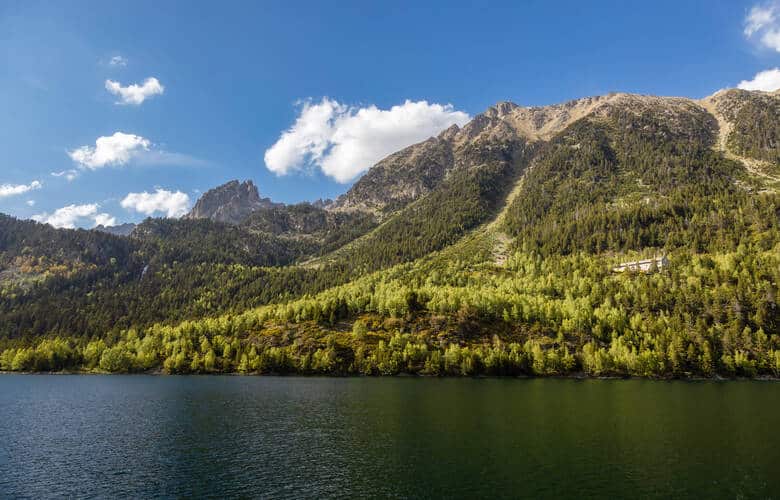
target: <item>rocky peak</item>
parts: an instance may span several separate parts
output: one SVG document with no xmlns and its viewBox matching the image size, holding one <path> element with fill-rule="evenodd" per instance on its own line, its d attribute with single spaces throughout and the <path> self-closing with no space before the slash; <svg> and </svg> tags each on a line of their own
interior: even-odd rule
<svg viewBox="0 0 780 500">
<path fill-rule="evenodd" d="M 238 224 L 254 211 L 263 208 L 269 208 L 283 205 L 272 202 L 269 198 L 260 198 L 258 189 L 250 179 L 242 183 L 237 180 L 233 180 L 227 183 L 205 192 L 197 202 L 186 218 L 194 219 L 207 218 L 215 221 Z"/>
<path fill-rule="evenodd" d="M 453 124 L 453 125 L 441 132 L 438 137 L 439 140 L 450 141 L 457 135 L 460 130 L 460 128 L 457 124 Z"/>
<path fill-rule="evenodd" d="M 508 115 L 512 113 L 517 109 L 521 107 L 516 104 L 508 101 L 502 101 L 489 108 L 485 111 L 485 115 L 491 118 L 500 118 Z"/>
</svg>

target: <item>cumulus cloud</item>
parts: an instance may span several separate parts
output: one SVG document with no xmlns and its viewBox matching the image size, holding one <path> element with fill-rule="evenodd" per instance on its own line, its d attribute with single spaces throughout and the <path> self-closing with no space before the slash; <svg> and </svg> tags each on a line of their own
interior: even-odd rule
<svg viewBox="0 0 780 500">
<path fill-rule="evenodd" d="M 65 177 L 69 182 L 78 176 L 80 170 L 96 170 L 108 166 L 121 166 L 131 163 L 142 166 L 154 166 L 158 165 L 175 166 L 200 166 L 209 165 L 209 162 L 186 154 L 171 152 L 160 149 L 148 139 L 138 135 L 121 132 L 116 132 L 110 136 L 102 136 L 96 139 L 94 146 L 86 145 L 67 152 L 68 156 L 78 165 L 79 170 L 73 169 L 50 173 L 56 177 Z"/>
<path fill-rule="evenodd" d="M 127 61 L 123 56 L 119 55 L 114 55 L 109 61 L 109 65 L 112 66 L 116 66 L 123 67 L 127 66 Z"/>
<path fill-rule="evenodd" d="M 106 213 L 101 213 L 94 216 L 95 226 L 101 226 L 108 227 L 116 225 L 116 218 Z"/>
<path fill-rule="evenodd" d="M 35 206 L 36 202 L 35 200 L 31 199 L 26 201 L 26 204 L 31 207 Z"/>
<path fill-rule="evenodd" d="M 324 97 L 320 103 L 306 102 L 302 104 L 298 118 L 290 129 L 282 133 L 276 143 L 265 152 L 264 159 L 267 168 L 278 175 L 285 175 L 292 171 L 315 167 L 339 182 L 347 183 L 386 156 L 402 148 L 426 139 L 454 124 L 463 125 L 471 119 L 468 114 L 454 109 L 452 105 L 444 105 L 422 101 L 413 102 L 409 100 L 385 110 L 372 106 L 361 108 L 350 107 Z"/>
<path fill-rule="evenodd" d="M 738 88 L 746 90 L 751 90 L 774 91 L 780 89 L 780 67 L 760 72 L 751 80 L 743 80 L 738 84 Z"/>
<path fill-rule="evenodd" d="M 147 99 L 153 96 L 163 94 L 165 88 L 156 78 L 150 77 L 145 80 L 142 85 L 132 84 L 124 87 L 118 82 L 110 80 L 105 80 L 105 88 L 111 93 L 119 97 L 119 101 L 115 104 L 132 105 L 140 105 Z"/>
<path fill-rule="evenodd" d="M 66 228 L 73 229 L 78 224 L 88 221 L 92 222 L 93 227 L 102 224 L 105 226 L 111 225 L 115 225 L 116 219 L 108 214 L 98 212 L 99 204 L 94 203 L 78 205 L 73 204 L 57 209 L 54 213 L 50 214 L 46 213 L 36 215 L 31 218 L 39 222 L 49 224 L 54 227 L 59 228 Z"/>
<path fill-rule="evenodd" d="M 102 136 L 97 139 L 94 146 L 82 146 L 69 152 L 70 158 L 82 167 L 93 170 L 112 165 L 124 165 L 141 152 L 149 150 L 151 144 L 149 140 L 137 135 L 117 132 L 110 136 Z"/>
<path fill-rule="evenodd" d="M 23 194 L 33 190 L 39 189 L 43 186 L 39 181 L 35 180 L 28 184 L 0 184 L 0 198 L 3 198 Z"/>
<path fill-rule="evenodd" d="M 188 195 L 180 191 L 173 192 L 158 187 L 153 193 L 146 192 L 136 193 L 129 193 L 121 202 L 121 206 L 126 209 L 131 210 L 150 216 L 157 213 L 161 213 L 168 217 L 180 217 L 187 213 L 190 203 L 190 199 Z"/>
<path fill-rule="evenodd" d="M 770 2 L 756 5 L 751 8 L 746 17 L 744 23 L 744 33 L 747 38 L 755 40 L 761 45 L 767 48 L 780 52 L 780 1 L 776 0 Z"/>
</svg>

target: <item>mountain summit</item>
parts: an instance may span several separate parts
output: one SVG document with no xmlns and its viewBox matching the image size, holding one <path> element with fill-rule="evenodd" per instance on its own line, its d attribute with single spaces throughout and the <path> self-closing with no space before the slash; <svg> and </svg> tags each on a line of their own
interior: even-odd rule
<svg viewBox="0 0 780 500">
<path fill-rule="evenodd" d="M 214 221 L 238 224 L 254 211 L 263 208 L 269 208 L 282 205 L 273 203 L 269 198 L 260 198 L 258 190 L 252 181 L 248 180 L 241 183 L 237 180 L 233 180 L 220 186 L 209 190 L 202 195 L 193 208 L 185 217 L 189 219 L 210 219 Z"/>
</svg>

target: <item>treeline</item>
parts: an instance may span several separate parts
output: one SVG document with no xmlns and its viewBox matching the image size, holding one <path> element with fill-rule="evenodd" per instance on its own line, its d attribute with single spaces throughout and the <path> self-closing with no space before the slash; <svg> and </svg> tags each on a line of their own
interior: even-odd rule
<svg viewBox="0 0 780 500">
<path fill-rule="evenodd" d="M 101 339 L 83 343 L 70 339 L 56 338 L 42 341 L 34 347 L 7 348 L 0 353 L 0 369 L 8 371 L 37 372 L 72 370 L 93 372 L 132 373 L 159 371 L 170 374 L 197 374 L 220 373 L 264 374 L 389 375 L 401 374 L 438 375 L 546 376 L 580 374 L 597 376 L 682 377 L 719 375 L 729 377 L 780 376 L 780 346 L 763 332 L 743 331 L 737 340 L 752 347 L 718 355 L 706 340 L 700 346 L 673 335 L 660 340 L 659 345 L 636 348 L 623 337 L 614 337 L 606 346 L 594 340 L 584 344 L 580 350 L 573 350 L 565 340 L 531 339 L 524 342 L 505 342 L 497 335 L 473 344 L 441 343 L 427 335 L 396 332 L 392 334 L 369 332 L 358 321 L 350 334 L 336 333 L 315 341 L 317 347 L 307 347 L 305 341 L 275 346 L 264 345 L 264 339 L 223 336 L 157 336 L 149 332 L 141 339 L 131 331 L 111 346 Z"/>
<path fill-rule="evenodd" d="M 654 274 L 614 274 L 609 270 L 616 260 L 585 255 L 545 258 L 538 254 L 517 252 L 503 269 L 465 256 L 402 265 L 302 299 L 231 315 L 139 329 L 133 328 L 91 339 L 62 337 L 39 341 L 5 341 L 0 366 L 7 370 L 43 370 L 76 369 L 122 372 L 160 370 L 170 373 L 209 373 L 213 372 L 366 374 L 557 375 L 569 374 L 653 376 L 777 376 L 780 364 L 780 308 L 777 303 L 777 284 L 780 280 L 780 245 L 767 252 L 741 245 L 734 253 L 691 256 L 685 253 L 672 256 L 670 268 Z"/>
</svg>

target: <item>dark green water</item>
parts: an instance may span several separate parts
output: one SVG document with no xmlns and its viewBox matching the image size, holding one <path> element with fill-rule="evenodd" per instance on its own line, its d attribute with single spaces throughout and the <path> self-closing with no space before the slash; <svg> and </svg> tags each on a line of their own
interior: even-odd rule
<svg viewBox="0 0 780 500">
<path fill-rule="evenodd" d="M 107 376 L 26 376 L 0 375 L 0 496 L 5 497 L 243 497 L 442 497 L 763 498 L 780 496 L 780 384 L 769 382 L 660 382 L 632 380 L 601 381 L 488 379 L 201 377 Z"/>
</svg>

